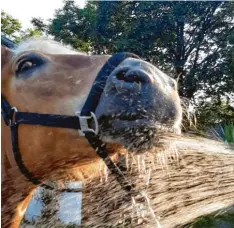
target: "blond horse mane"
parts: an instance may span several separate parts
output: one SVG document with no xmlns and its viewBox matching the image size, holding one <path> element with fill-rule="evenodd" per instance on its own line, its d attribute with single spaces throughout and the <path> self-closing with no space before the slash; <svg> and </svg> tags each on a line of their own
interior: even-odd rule
<svg viewBox="0 0 234 228">
<path fill-rule="evenodd" d="M 81 52 L 77 52 L 79 51 L 73 49 L 71 46 L 67 46 L 63 45 L 60 43 L 50 39 L 46 38 L 31 38 L 23 41 L 13 50 L 14 56 L 17 56 L 24 52 L 29 51 L 37 51 L 42 52 L 46 54 L 77 54 L 86 55 L 86 53 Z"/>
</svg>

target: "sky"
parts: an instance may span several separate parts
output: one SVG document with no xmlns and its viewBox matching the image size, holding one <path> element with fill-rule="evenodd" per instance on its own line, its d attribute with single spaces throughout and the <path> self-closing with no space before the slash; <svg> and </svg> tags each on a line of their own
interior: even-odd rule
<svg viewBox="0 0 234 228">
<path fill-rule="evenodd" d="M 2 10 L 9 14 L 20 21 L 23 29 L 30 28 L 32 27 L 30 21 L 32 17 L 40 17 L 44 19 L 48 19 L 53 17 L 55 10 L 56 9 L 61 8 L 63 4 L 63 0 L 10 0 L 3 0 L 5 1 L 1 1 L 1 10 Z M 84 7 L 86 0 L 75 0 L 76 4 L 81 7 Z"/>
</svg>

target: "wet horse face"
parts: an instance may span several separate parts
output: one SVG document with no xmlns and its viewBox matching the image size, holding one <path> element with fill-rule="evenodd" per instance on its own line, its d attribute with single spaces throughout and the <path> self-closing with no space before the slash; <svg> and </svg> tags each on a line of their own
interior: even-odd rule
<svg viewBox="0 0 234 228">
<path fill-rule="evenodd" d="M 157 140 L 161 134 L 163 134 L 169 130 L 174 130 L 178 132 L 181 119 L 181 111 L 180 100 L 177 91 L 177 86 L 175 80 L 169 77 L 151 64 L 145 61 L 137 59 L 129 58 L 124 61 L 113 71 L 108 79 L 106 86 L 99 105 L 96 111 L 101 126 L 103 138 L 108 141 L 120 143 L 131 151 L 140 152 L 148 150 L 157 145 Z"/>
<path fill-rule="evenodd" d="M 176 82 L 150 63 L 138 59 L 128 58 L 121 63 L 109 76 L 98 106 L 95 113 L 99 120 L 101 137 L 108 145 L 109 150 L 117 152 L 122 148 L 140 152 L 155 146 L 160 129 L 178 129 L 181 121 L 181 107 Z M 5 48 L 2 49 L 2 92 L 10 104 L 17 107 L 19 111 L 55 114 L 72 115 L 81 110 L 96 77 L 103 64 L 108 60 L 109 56 L 90 56 L 70 51 L 56 44 L 40 40 L 32 40 L 21 44 L 12 52 Z M 77 131 L 73 130 L 36 126 L 19 125 L 19 145 L 25 165 L 38 176 L 45 175 L 44 170 L 52 170 L 70 164 L 75 164 L 79 166 L 86 165 L 96 160 L 97 156 L 84 137 L 80 137 Z"/>
</svg>

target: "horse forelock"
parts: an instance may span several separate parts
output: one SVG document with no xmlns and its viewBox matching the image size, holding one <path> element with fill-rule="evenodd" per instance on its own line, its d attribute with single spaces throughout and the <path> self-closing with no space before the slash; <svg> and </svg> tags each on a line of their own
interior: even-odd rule
<svg viewBox="0 0 234 228">
<path fill-rule="evenodd" d="M 86 55 L 86 53 L 80 52 L 71 48 L 70 46 L 66 46 L 60 43 L 50 39 L 44 38 L 31 38 L 20 42 L 20 43 L 13 51 L 13 57 L 15 57 L 19 55 L 24 52 L 31 51 L 37 51 L 41 52 L 45 54 L 74 54 Z"/>
</svg>

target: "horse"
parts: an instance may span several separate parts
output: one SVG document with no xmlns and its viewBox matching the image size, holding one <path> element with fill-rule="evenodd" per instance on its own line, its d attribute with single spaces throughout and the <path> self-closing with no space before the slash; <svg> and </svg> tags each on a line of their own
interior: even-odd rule
<svg viewBox="0 0 234 228">
<path fill-rule="evenodd" d="M 108 155 L 115 159 L 115 154 L 124 154 L 128 153 L 139 154 L 156 147 L 160 144 L 160 137 L 169 132 L 179 134 L 182 117 L 181 101 L 178 92 L 176 81 L 150 63 L 138 58 L 128 57 L 118 64 L 108 76 L 106 83 L 94 114 L 98 123 L 100 139 L 106 144 Z M 7 102 L 21 112 L 75 116 L 76 113 L 81 111 L 92 87 L 96 83 L 95 79 L 104 64 L 108 62 L 110 55 L 89 55 L 72 50 L 58 43 L 44 39 L 30 39 L 20 43 L 16 48 L 10 49 L 1 45 L 1 71 L 2 95 Z M 20 124 L 18 128 L 18 145 L 23 165 L 31 174 L 43 183 L 51 179 L 61 179 L 66 178 L 66 174 L 75 168 L 79 171 L 81 181 L 96 175 L 100 158 L 84 136 L 78 134 L 78 130 L 55 127 Z M 37 185 L 29 181 L 22 172 L 13 154 L 11 132 L 3 119 L 2 122 L 2 227 L 18 227 L 23 217 L 31 197 Z"/>
</svg>

